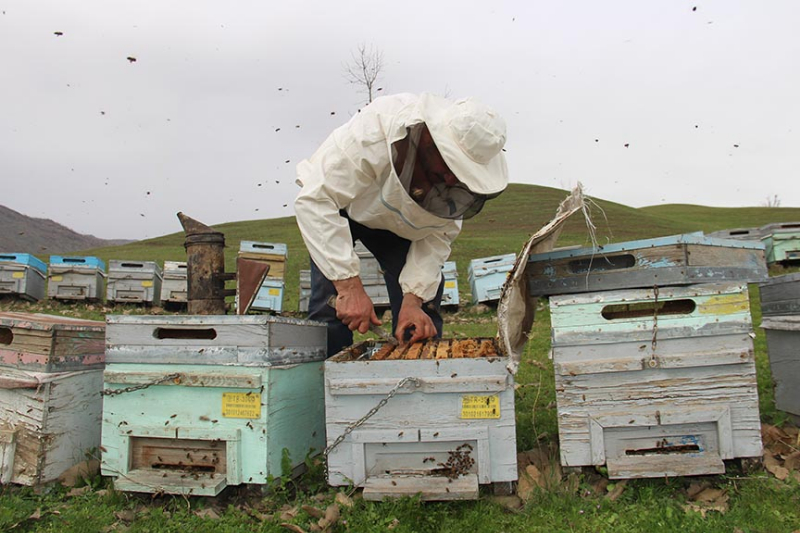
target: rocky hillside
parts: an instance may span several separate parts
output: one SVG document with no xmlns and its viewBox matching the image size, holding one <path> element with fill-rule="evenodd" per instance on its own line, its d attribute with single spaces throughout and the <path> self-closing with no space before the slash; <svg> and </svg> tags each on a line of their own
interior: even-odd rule
<svg viewBox="0 0 800 533">
<path fill-rule="evenodd" d="M 6 207 L 0 205 L 0 253 L 29 253 L 44 256 L 52 254 L 65 254 L 93 248 L 118 245 L 132 242 L 128 240 L 110 240 L 102 239 L 89 235 L 83 235 L 51 220 L 47 219 L 29 217 Z"/>
</svg>

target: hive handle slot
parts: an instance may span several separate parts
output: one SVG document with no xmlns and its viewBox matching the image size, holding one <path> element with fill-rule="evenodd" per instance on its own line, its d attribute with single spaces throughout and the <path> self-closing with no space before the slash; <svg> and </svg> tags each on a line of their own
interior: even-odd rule
<svg viewBox="0 0 800 533">
<path fill-rule="evenodd" d="M 636 262 L 635 257 L 631 254 L 624 254 L 622 255 L 594 257 L 582 259 L 577 259 L 569 262 L 568 267 L 569 273 L 576 274 L 591 272 L 598 272 L 618 270 L 623 270 L 635 266 Z"/>
<path fill-rule="evenodd" d="M 629 304 L 616 304 L 603 307 L 601 314 L 605 320 L 612 320 L 638 318 L 650 317 L 668 315 L 689 315 L 695 311 L 696 307 L 694 300 L 688 299 L 680 299 L 658 302 L 645 302 Z"/>
<path fill-rule="evenodd" d="M 5 260 L 12 261 L 16 260 L 16 256 L 10 255 L 0 255 L 0 260 Z"/>
<path fill-rule="evenodd" d="M 143 268 L 144 266 L 143 264 L 139 263 L 123 263 L 122 262 L 121 267 L 132 268 Z"/>
<path fill-rule="evenodd" d="M 5 327 L 0 327 L 0 345 L 9 345 L 13 343 L 14 335 L 11 328 Z"/>
<path fill-rule="evenodd" d="M 274 249 L 274 246 L 272 245 L 260 244 L 253 244 L 252 248 L 266 249 L 270 249 L 270 250 Z"/>
<path fill-rule="evenodd" d="M 65 263 L 86 263 L 85 259 L 81 258 L 64 258 L 63 261 Z"/>
<path fill-rule="evenodd" d="M 217 337 L 217 331 L 213 328 L 155 328 L 153 335 L 156 339 L 164 340 L 167 339 L 212 340 Z"/>
</svg>

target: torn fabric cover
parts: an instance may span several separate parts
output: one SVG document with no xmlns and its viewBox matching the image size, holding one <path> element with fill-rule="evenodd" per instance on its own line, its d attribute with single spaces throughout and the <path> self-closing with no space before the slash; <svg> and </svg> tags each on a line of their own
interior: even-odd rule
<svg viewBox="0 0 800 533">
<path fill-rule="evenodd" d="M 508 369 L 512 374 L 516 374 L 533 323 L 537 297 L 529 297 L 526 270 L 529 255 L 547 252 L 553 249 L 565 221 L 577 211 L 587 212 L 581 184 L 579 184 L 560 205 L 554 218 L 528 240 L 517 257 L 516 261 L 503 286 L 498 306 L 498 341 L 502 350 L 510 359 Z"/>
</svg>

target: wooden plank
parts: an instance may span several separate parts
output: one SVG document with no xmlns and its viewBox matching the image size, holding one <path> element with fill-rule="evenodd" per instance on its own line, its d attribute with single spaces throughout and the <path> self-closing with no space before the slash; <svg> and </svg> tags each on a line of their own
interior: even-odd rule
<svg viewBox="0 0 800 533">
<path fill-rule="evenodd" d="M 719 456 L 709 455 L 689 456 L 683 455 L 681 456 L 654 456 L 624 457 L 607 460 L 608 473 L 609 479 L 619 479 L 665 477 L 725 474 L 725 465 Z"/>
<path fill-rule="evenodd" d="M 262 387 L 262 377 L 258 373 L 240 374 L 205 373 L 194 371 L 178 371 L 179 377 L 158 383 L 163 386 L 213 387 L 255 389 Z M 104 383 L 127 386 L 151 384 L 163 380 L 174 372 L 163 371 L 142 371 L 138 372 L 125 370 L 118 371 L 109 366 L 104 373 Z"/>
<path fill-rule="evenodd" d="M 175 471 L 180 470 L 191 473 L 206 472 L 224 476 L 227 470 L 226 441 L 195 440 L 191 439 L 175 439 L 144 437 L 131 437 L 130 442 L 130 468 L 134 470 L 141 469 L 170 470 Z"/>
<path fill-rule="evenodd" d="M 191 474 L 178 472 L 163 471 L 135 470 L 115 478 L 114 483 L 114 488 L 119 491 L 136 492 L 155 494 L 172 494 L 206 496 L 216 496 L 228 485 L 225 476 L 195 473 Z"/>
<path fill-rule="evenodd" d="M 419 495 L 420 499 L 427 501 L 472 500 L 477 499 L 479 494 L 479 486 L 476 474 L 468 474 L 455 479 L 433 476 L 374 476 L 368 477 L 364 487 L 363 494 L 364 499 L 370 501 L 381 501 L 385 498 L 398 498 Z"/>
</svg>

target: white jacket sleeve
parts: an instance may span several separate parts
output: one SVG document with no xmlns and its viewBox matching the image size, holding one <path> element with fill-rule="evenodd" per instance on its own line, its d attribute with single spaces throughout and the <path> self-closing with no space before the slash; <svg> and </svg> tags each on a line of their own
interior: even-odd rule
<svg viewBox="0 0 800 533">
<path fill-rule="evenodd" d="M 426 302 L 432 300 L 435 296 L 440 283 L 442 274 L 441 270 L 451 251 L 451 244 L 461 230 L 461 221 L 454 221 L 446 230 L 440 233 L 432 234 L 422 240 L 412 241 L 407 257 L 406 263 L 399 277 L 399 281 L 404 294 L 411 293 L 419 297 Z"/>
<path fill-rule="evenodd" d="M 354 251 L 348 221 L 338 213 L 370 187 L 375 187 L 377 166 L 381 164 L 380 150 L 385 151 L 385 142 L 376 142 L 374 136 L 357 135 L 369 127 L 369 122 L 378 119 L 373 116 L 359 114 L 343 126 L 334 131 L 311 158 L 298 164 L 298 182 L 303 187 L 295 202 L 296 219 L 303 238 L 313 261 L 327 278 L 333 281 L 350 278 L 359 275 L 359 260 Z M 354 160 L 349 154 L 358 154 Z"/>
</svg>

